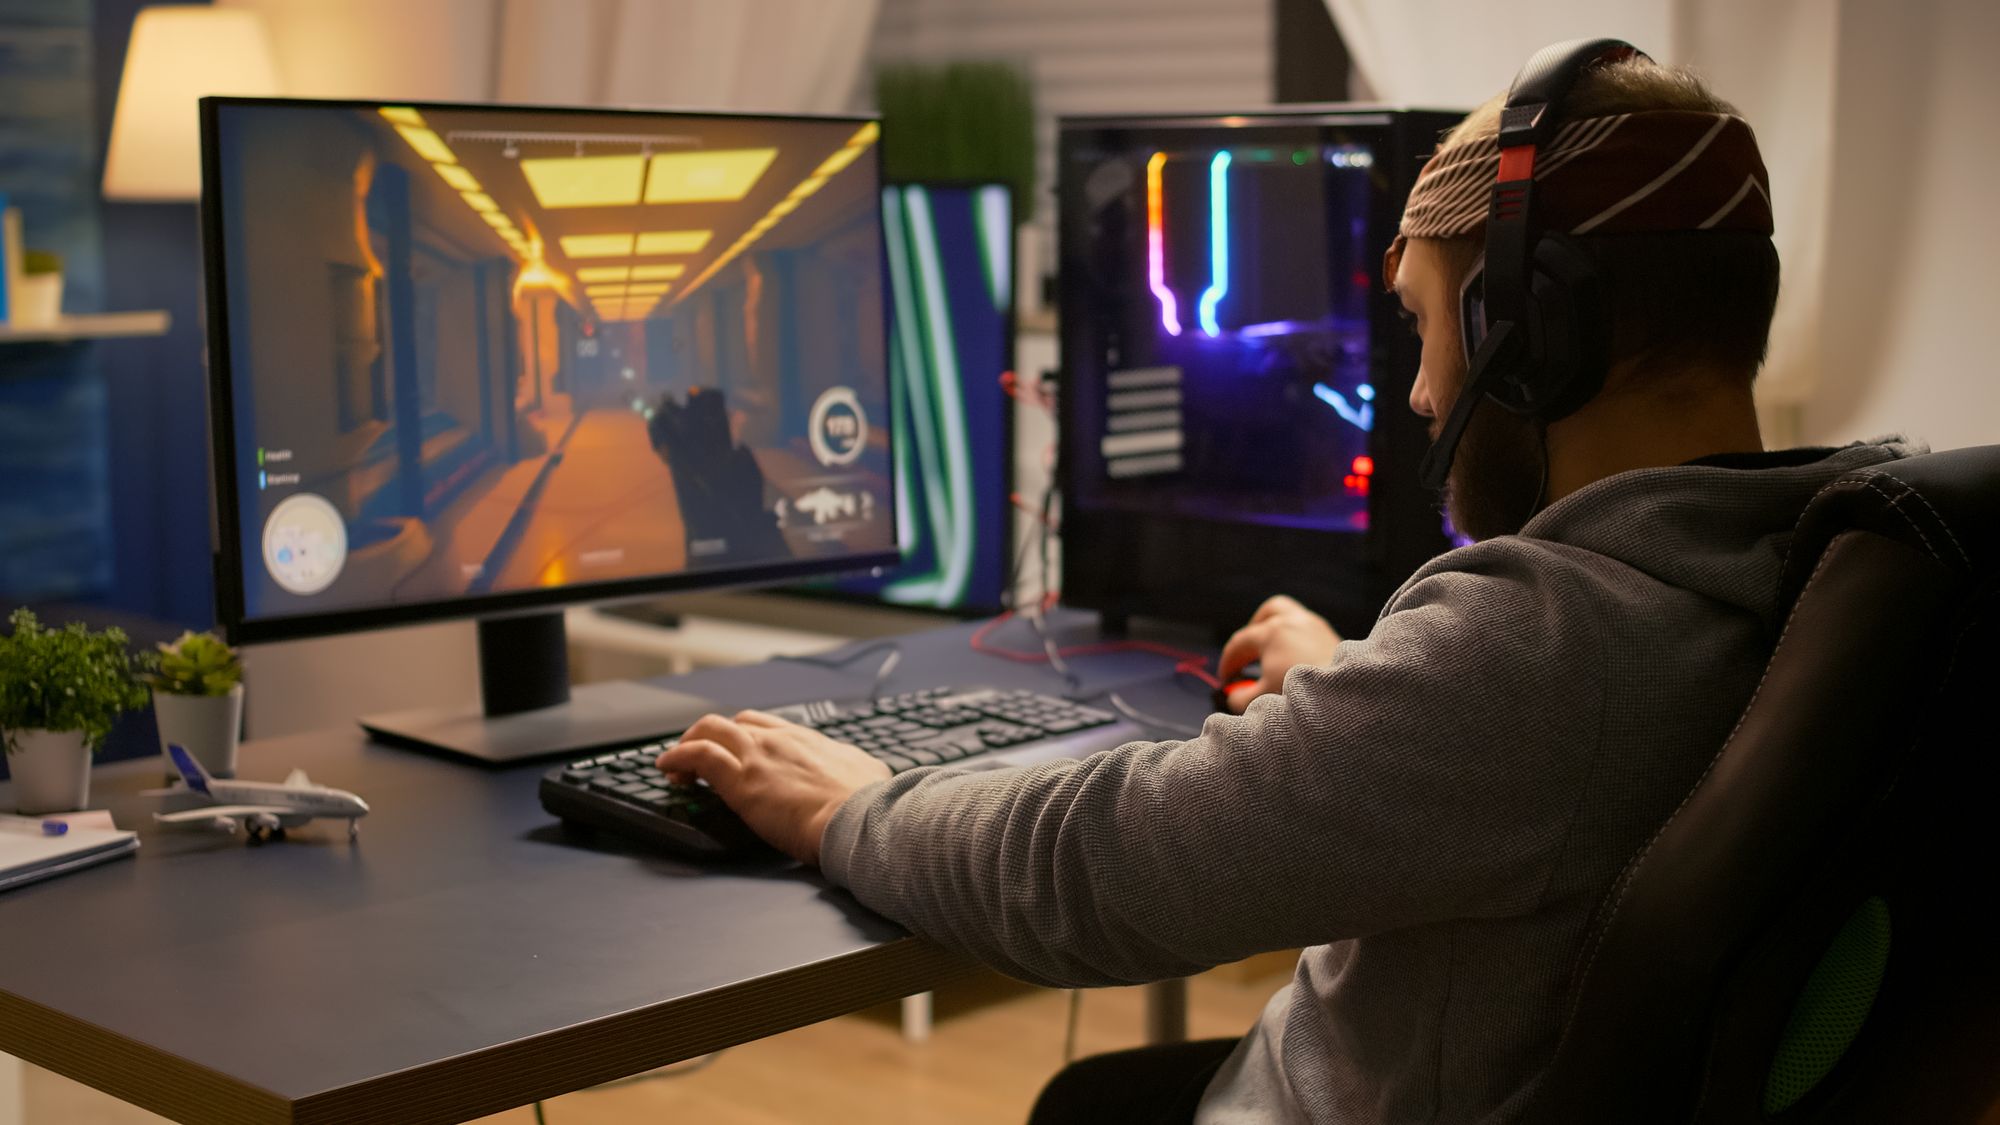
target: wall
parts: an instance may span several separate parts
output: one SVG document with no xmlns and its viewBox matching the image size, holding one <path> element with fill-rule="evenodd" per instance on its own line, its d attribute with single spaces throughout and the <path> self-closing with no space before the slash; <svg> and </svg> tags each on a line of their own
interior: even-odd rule
<svg viewBox="0 0 2000 1125">
<path fill-rule="evenodd" d="M 1825 318 L 1826 375 L 1803 413 L 1802 433 L 1809 442 L 1839 442 L 1899 431 L 1939 448 L 2000 442 L 2000 377 L 1982 333 L 1991 329 L 2000 226 L 1992 214 L 1992 186 L 2000 181 L 2000 146 L 1994 142 L 1996 110 L 2000 110 L 2000 75 L 1990 55 L 2000 40 L 2000 7 L 1989 0 L 1912 0 L 1895 6 L 1849 0 L 1842 3 Z"/>
<path fill-rule="evenodd" d="M 1038 153 L 1035 223 L 1040 238 L 1029 241 L 1022 266 L 1032 271 L 1040 262 L 1053 269 L 1054 157 L 1055 118 L 1065 114 L 1218 110 L 1268 106 L 1273 99 L 1272 0 L 933 0 L 882 0 L 871 51 L 870 66 L 905 61 L 1008 60 L 1022 66 L 1032 79 L 1036 101 Z"/>
<path fill-rule="evenodd" d="M 103 347 L 0 344 L 0 603 L 101 597 L 112 581 L 111 520 L 107 493 L 109 438 L 104 416 L 107 388 Z M 54 252 L 64 260 L 65 309 L 95 312 L 103 302 L 100 232 L 94 197 L 96 154 L 92 131 L 93 65 L 89 0 L 0 0 L 0 193 L 20 213 L 24 247 Z"/>
<path fill-rule="evenodd" d="M 173 324 L 165 337 L 99 346 L 107 382 L 111 456 L 110 475 L 115 574 L 106 605 L 183 626 L 204 628 L 214 622 L 210 552 L 205 381 L 201 311 L 201 263 L 197 209 L 192 203 L 142 204 L 99 201 L 105 270 L 104 309 L 165 309 Z M 132 22 L 143 0 L 96 0 L 93 26 L 98 154 L 107 143 Z"/>
</svg>

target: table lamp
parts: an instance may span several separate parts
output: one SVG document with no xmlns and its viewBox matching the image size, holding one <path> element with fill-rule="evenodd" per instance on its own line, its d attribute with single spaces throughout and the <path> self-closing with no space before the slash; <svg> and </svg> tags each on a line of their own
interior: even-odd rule
<svg viewBox="0 0 2000 1125">
<path fill-rule="evenodd" d="M 146 7 L 137 14 L 124 64 L 104 172 L 103 193 L 108 200 L 153 202 L 194 201 L 200 194 L 198 98 L 211 95 L 271 96 L 281 92 L 263 22 L 256 12 L 199 5 Z"/>
</svg>

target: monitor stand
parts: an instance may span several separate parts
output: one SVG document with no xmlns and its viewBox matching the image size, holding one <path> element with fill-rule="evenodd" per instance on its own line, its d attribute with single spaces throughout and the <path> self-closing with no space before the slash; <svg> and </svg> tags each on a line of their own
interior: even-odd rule
<svg viewBox="0 0 2000 1125">
<path fill-rule="evenodd" d="M 458 755 L 496 764 L 586 753 L 676 733 L 718 706 L 712 700 L 629 681 L 569 686 L 563 613 L 555 612 L 477 621 L 482 707 L 422 709 L 362 717 L 359 724 L 376 740 L 399 747 Z"/>
</svg>

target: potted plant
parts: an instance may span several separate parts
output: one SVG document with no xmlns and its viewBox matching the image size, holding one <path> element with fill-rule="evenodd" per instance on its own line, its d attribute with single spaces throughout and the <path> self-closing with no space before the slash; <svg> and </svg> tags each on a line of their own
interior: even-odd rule
<svg viewBox="0 0 2000 1125">
<path fill-rule="evenodd" d="M 20 608 L 10 616 L 11 632 L 0 639 L 0 739 L 4 739 L 17 811 L 26 814 L 72 811 L 87 805 L 92 751 L 103 742 L 119 714 L 144 705 L 145 693 L 123 631 L 113 627 L 94 633 L 78 622 L 54 630 L 43 627 L 32 612 Z"/>
<path fill-rule="evenodd" d="M 234 777 L 243 706 L 242 668 L 238 652 L 212 633 L 185 632 L 171 644 L 160 644 L 144 677 L 150 685 L 163 757 L 169 744 L 182 745 L 211 774 L 223 778 Z"/>
<path fill-rule="evenodd" d="M 43 327 L 55 324 L 61 318 L 61 301 L 63 289 L 63 261 L 58 255 L 48 251 L 28 250 L 23 253 L 18 291 L 14 296 L 13 323 L 19 327 Z"/>
</svg>

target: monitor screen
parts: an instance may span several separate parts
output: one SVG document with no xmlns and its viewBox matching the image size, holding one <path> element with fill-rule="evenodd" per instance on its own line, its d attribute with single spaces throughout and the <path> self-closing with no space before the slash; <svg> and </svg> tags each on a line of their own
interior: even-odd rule
<svg viewBox="0 0 2000 1125">
<path fill-rule="evenodd" d="M 896 533 L 876 124 L 850 119 L 217 99 L 203 105 L 224 621 L 288 623 L 292 633 L 851 569 L 892 559 Z"/>
<path fill-rule="evenodd" d="M 1377 155 L 1368 139 L 1307 125 L 1255 130 L 1157 129 L 1149 135 L 1119 134 L 1081 153 L 1063 174 L 1078 181 L 1089 224 L 1085 253 L 1095 351 L 1073 376 L 1079 382 L 1076 499 L 1084 507 L 1344 533 L 1367 532 L 1370 520 L 1371 436 L 1378 409 L 1370 314 L 1382 231 L 1372 229 Z"/>
<path fill-rule="evenodd" d="M 839 580 L 833 589 L 893 603 L 969 613 L 995 613 L 1004 606 L 1011 530 L 1012 402 L 1005 381 L 1013 360 L 1012 196 L 1005 184 L 907 184 L 883 188 L 883 209 L 891 283 L 891 351 L 895 456 L 902 562 L 883 573 Z"/>
</svg>

